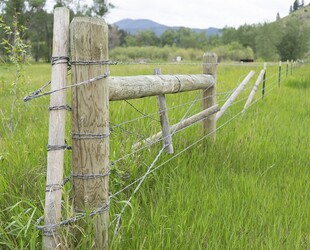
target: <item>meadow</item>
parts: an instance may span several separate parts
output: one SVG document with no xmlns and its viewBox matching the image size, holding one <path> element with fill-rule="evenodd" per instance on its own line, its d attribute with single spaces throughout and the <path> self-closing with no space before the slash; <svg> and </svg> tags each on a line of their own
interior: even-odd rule
<svg viewBox="0 0 310 250">
<path fill-rule="evenodd" d="M 263 64 L 222 63 L 218 65 L 217 88 L 217 99 L 221 106 L 250 70 L 255 70 L 256 74 L 243 92 L 218 122 L 217 139 L 213 146 L 207 138 L 202 138 L 201 124 L 197 124 L 173 136 L 174 155 L 161 155 L 153 167 L 154 171 L 146 179 L 131 200 L 127 202 L 137 185 L 133 185 L 120 192 L 124 187 L 143 176 L 156 157 L 161 146 L 157 144 L 131 155 L 132 144 L 160 130 L 157 102 L 156 97 L 110 103 L 110 114 L 111 138 L 110 161 L 114 163 L 111 167 L 110 186 L 111 195 L 109 244 L 111 249 L 310 249 L 310 165 L 309 161 L 310 133 L 308 126 L 310 122 L 310 65 L 300 65 L 286 76 L 284 69 L 280 88 L 277 81 L 278 64 L 267 64 L 266 94 L 263 99 L 260 87 L 253 104 L 242 116 L 240 112 Z M 44 64 L 25 65 L 23 77 L 17 77 L 15 69 L 8 65 L 0 65 L 0 243 L 1 249 L 41 249 L 42 232 L 36 229 L 37 220 L 43 215 L 45 188 L 49 97 L 43 97 L 23 104 L 23 97 L 40 87 L 50 79 L 50 65 Z M 154 68 L 160 67 L 163 74 L 200 74 L 203 67 L 199 64 L 166 64 L 116 65 L 110 66 L 111 76 L 152 74 Z M 189 116 L 201 111 L 201 93 L 197 91 L 167 96 L 170 124 L 176 123 L 185 116 Z M 63 242 L 62 249 L 86 249 L 90 249 L 93 244 L 92 233 L 88 227 L 82 228 L 78 224 L 61 227 Z M 72 216 L 72 188 L 69 181 L 63 192 L 63 219 Z M 71 152 L 67 150 L 65 162 L 65 177 L 70 175 Z M 129 204 L 122 214 L 119 231 L 114 235 L 117 216 L 125 204 Z M 71 116 L 68 111 L 66 136 L 69 145 L 71 141 Z M 73 234 L 77 229 L 80 233 L 77 240 Z M 70 91 L 68 91 L 68 103 L 70 103 Z"/>
</svg>

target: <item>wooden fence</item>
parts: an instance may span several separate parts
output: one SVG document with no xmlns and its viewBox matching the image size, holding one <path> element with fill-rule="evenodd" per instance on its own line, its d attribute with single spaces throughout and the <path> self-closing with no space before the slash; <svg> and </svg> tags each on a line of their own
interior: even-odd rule
<svg viewBox="0 0 310 250">
<path fill-rule="evenodd" d="M 78 213 L 91 212 L 94 217 L 92 226 L 95 233 L 95 249 L 108 249 L 109 199 L 109 102 L 153 96 L 159 96 L 162 130 L 144 141 L 138 142 L 133 145 L 134 149 L 163 137 L 171 139 L 163 141 L 168 153 L 173 153 L 171 134 L 183 128 L 199 121 L 203 122 L 204 134 L 209 135 L 210 141 L 214 143 L 216 138 L 216 121 L 220 118 L 246 85 L 254 74 L 251 70 L 249 74 L 221 108 L 216 103 L 217 55 L 208 52 L 203 55 L 202 74 L 194 75 L 160 75 L 160 71 L 153 75 L 141 76 L 109 77 L 108 40 L 108 26 L 102 19 L 83 17 L 75 17 L 71 23 L 70 30 L 71 67 L 72 90 L 72 178 L 74 197 L 73 210 Z M 66 106 L 66 80 L 68 59 L 69 29 L 69 11 L 65 8 L 56 8 L 54 16 L 53 64 L 51 90 L 64 88 L 51 94 L 50 109 L 49 146 L 47 166 L 46 196 L 45 201 L 43 243 L 45 249 L 55 249 L 61 245 L 61 240 L 58 234 L 61 217 L 61 201 L 63 182 L 64 149 L 66 149 L 64 131 Z M 165 94 L 173 94 L 201 89 L 202 101 L 202 111 L 174 125 L 169 125 L 165 98 Z M 266 75 L 266 69 L 263 69 L 260 74 L 246 103 L 244 110 L 249 106 L 260 84 Z M 279 68 L 279 87 L 281 80 L 281 62 Z M 290 70 L 287 62 L 286 75 Z"/>
</svg>

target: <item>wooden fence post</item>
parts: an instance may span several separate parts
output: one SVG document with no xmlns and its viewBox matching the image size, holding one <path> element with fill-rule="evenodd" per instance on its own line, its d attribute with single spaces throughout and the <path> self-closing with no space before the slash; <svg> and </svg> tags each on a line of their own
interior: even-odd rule
<svg viewBox="0 0 310 250">
<path fill-rule="evenodd" d="M 162 129 L 162 133 L 163 141 L 165 148 L 165 152 L 168 154 L 173 154 L 174 150 L 173 151 L 172 137 L 170 131 L 169 121 L 168 116 L 166 101 L 165 95 L 163 93 L 162 95 L 158 95 L 158 102 L 160 114 L 160 120 Z M 161 75 L 161 69 L 159 68 L 155 69 L 154 70 L 154 75 Z"/>
<path fill-rule="evenodd" d="M 293 73 L 293 60 L 291 60 L 291 76 Z"/>
<path fill-rule="evenodd" d="M 204 110 L 213 106 L 216 104 L 216 89 L 217 67 L 217 59 L 218 59 L 216 54 L 208 52 L 209 53 L 204 53 L 203 58 L 203 74 L 207 74 L 212 75 L 215 79 L 215 85 L 202 92 L 203 93 L 202 108 Z M 214 143 L 216 139 L 216 123 L 215 114 L 213 114 L 206 118 L 203 122 L 203 128 L 204 134 L 209 134 L 210 136 L 211 141 Z"/>
<path fill-rule="evenodd" d="M 61 246 L 60 238 L 58 235 L 58 228 L 50 226 L 51 225 L 59 224 L 61 217 L 61 204 L 63 180 L 64 152 L 66 148 L 65 141 L 65 125 L 66 103 L 66 90 L 62 90 L 51 94 L 50 99 L 49 133 L 48 144 L 47 165 L 46 188 L 45 201 L 44 220 L 45 228 L 43 232 L 43 248 L 47 250 L 57 248 Z M 53 45 L 52 63 L 55 63 L 52 67 L 51 84 L 51 90 L 58 89 L 66 86 L 67 76 L 69 29 L 69 10 L 63 7 L 61 8 L 55 8 L 54 12 Z"/>
<path fill-rule="evenodd" d="M 266 76 L 267 72 L 266 71 L 267 65 L 268 64 L 264 63 L 264 70 L 265 72 L 263 78 L 262 93 L 262 98 L 264 98 L 265 94 L 266 79 Z"/>
<path fill-rule="evenodd" d="M 95 211 L 91 226 L 94 233 L 95 242 L 94 249 L 108 249 L 108 239 L 109 179 L 109 91 L 108 80 L 106 77 L 91 83 L 73 88 L 72 93 L 72 158 L 74 201 L 74 210 L 77 212 Z M 71 44 L 72 84 L 87 80 L 97 76 L 108 75 L 108 27 L 103 19 L 87 17 L 77 17 L 72 20 L 70 32 Z"/>
<path fill-rule="evenodd" d="M 243 115 L 245 111 L 248 107 L 249 107 L 254 97 L 254 96 L 258 89 L 259 85 L 261 82 L 263 78 L 265 72 L 264 68 L 260 73 L 255 83 L 251 92 L 250 93 L 242 111 Z"/>
<path fill-rule="evenodd" d="M 288 76 L 289 66 L 289 60 L 287 60 L 286 67 L 286 78 Z"/>
<path fill-rule="evenodd" d="M 279 88 L 281 84 L 281 75 L 282 71 L 281 73 L 282 69 L 282 63 L 280 60 L 279 65 L 278 80 L 278 84 Z"/>
<path fill-rule="evenodd" d="M 254 71 L 250 71 L 248 75 L 246 77 L 235 90 L 229 98 L 224 104 L 221 108 L 219 112 L 217 113 L 215 118 L 216 120 L 217 121 L 226 111 L 228 107 L 229 107 L 242 91 L 250 80 L 254 75 L 255 73 Z"/>
</svg>

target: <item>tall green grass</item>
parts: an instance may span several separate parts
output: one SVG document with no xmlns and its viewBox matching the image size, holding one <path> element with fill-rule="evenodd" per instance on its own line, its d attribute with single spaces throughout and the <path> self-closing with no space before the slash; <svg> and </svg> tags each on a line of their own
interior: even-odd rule
<svg viewBox="0 0 310 250">
<path fill-rule="evenodd" d="M 112 197 L 110 215 L 110 249 L 309 249 L 310 245 L 310 186 L 309 182 L 310 172 L 309 159 L 310 135 L 309 90 L 310 82 L 309 65 L 304 65 L 296 69 L 293 74 L 282 78 L 281 88 L 277 87 L 277 66 L 270 65 L 267 70 L 266 96 L 261 100 L 261 88 L 256 96 L 255 103 L 242 115 L 235 116 L 241 111 L 255 79 L 249 85 L 236 102 L 218 122 L 217 140 L 215 145 L 211 145 L 206 138 L 160 167 L 147 178 L 122 216 L 120 228 L 117 235 L 113 235 L 115 224 L 114 220 L 134 190 L 135 185 Z M 18 115 L 18 124 L 14 133 L 10 133 L 1 122 L 0 127 L 0 246 L 4 249 L 41 249 L 41 232 L 36 230 L 34 224 L 43 214 L 46 166 L 46 151 L 49 98 L 45 97 L 22 105 L 22 110 Z M 110 102 L 110 119 L 113 129 L 111 137 L 111 161 L 117 161 L 112 167 L 110 190 L 112 195 L 143 175 L 156 156 L 162 145 L 155 145 L 120 161 L 117 159 L 131 152 L 131 144 L 159 130 L 156 97 L 124 102 Z M 218 69 L 218 101 L 222 105 L 230 92 L 253 67 L 257 75 L 263 65 L 246 66 L 220 65 Z M 198 74 L 202 72 L 201 65 L 173 65 L 117 65 L 110 68 L 112 75 L 127 75 L 152 74 L 153 67 L 162 67 L 162 74 Z M 179 107 L 169 110 L 170 124 L 176 123 L 186 114 L 191 115 L 201 110 L 201 100 L 192 105 L 188 102 L 201 98 L 199 91 L 167 96 L 168 107 Z M 73 248 L 74 241 L 77 249 L 91 248 L 93 241 L 91 229 L 72 225 L 64 227 L 61 231 L 64 242 L 63 248 Z M 25 67 L 29 81 L 24 88 L 25 94 L 37 88 L 49 79 L 50 65 L 38 64 Z M 173 141 L 176 154 L 202 137 L 201 125 L 197 124 L 175 135 Z M 9 66 L 0 65 L 0 107 L 3 112 L 9 110 L 11 103 L 10 80 L 12 76 Z M 65 187 L 63 209 L 64 219 L 71 216 L 71 187 L 69 182 Z M 65 176 L 70 174 L 70 152 L 66 152 Z M 163 154 L 153 167 L 156 168 L 172 157 Z M 154 115 L 128 123 L 123 122 L 142 116 L 140 112 Z M 70 143 L 70 114 L 68 114 L 67 138 Z M 81 231 L 79 239 L 75 239 L 72 233 L 73 229 Z"/>
</svg>

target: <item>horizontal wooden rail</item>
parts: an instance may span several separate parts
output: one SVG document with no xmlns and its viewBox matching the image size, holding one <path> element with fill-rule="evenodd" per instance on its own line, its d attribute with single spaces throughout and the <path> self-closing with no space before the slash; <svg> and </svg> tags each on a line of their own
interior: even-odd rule
<svg viewBox="0 0 310 250">
<path fill-rule="evenodd" d="M 162 94 L 172 94 L 174 93 L 190 91 L 202 89 L 207 89 L 215 85 L 215 80 L 213 76 L 204 74 L 200 74 L 196 75 L 153 75 L 137 76 L 115 77 L 109 77 L 109 97 L 110 101 L 133 99 L 144 97 L 152 96 L 156 96 Z"/>
<path fill-rule="evenodd" d="M 220 109 L 219 105 L 215 105 L 198 113 L 174 125 L 172 125 L 169 129 L 172 134 L 193 124 L 203 120 L 207 117 L 219 111 Z M 162 137 L 162 131 L 161 131 L 142 141 L 136 143 L 132 146 L 133 150 L 137 150 L 139 148 L 144 145 L 151 145 Z"/>
</svg>

